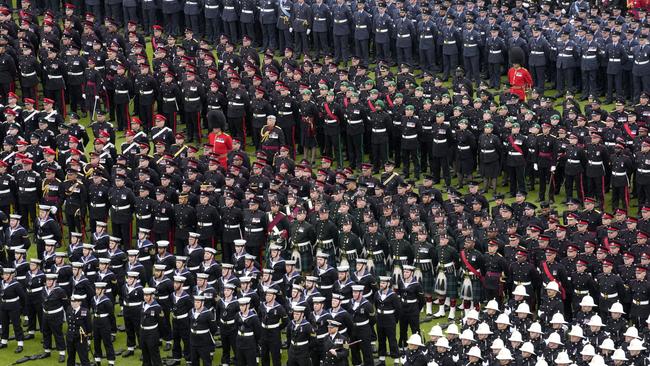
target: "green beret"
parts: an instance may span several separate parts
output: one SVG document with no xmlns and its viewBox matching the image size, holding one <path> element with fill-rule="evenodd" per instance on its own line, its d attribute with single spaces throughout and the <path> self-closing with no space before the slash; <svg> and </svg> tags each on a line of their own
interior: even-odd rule
<svg viewBox="0 0 650 366">
<path fill-rule="evenodd" d="M 443 98 L 450 98 L 450 95 L 445 93 L 445 94 L 442 95 Z"/>
<path fill-rule="evenodd" d="M 345 81 L 344 81 L 342 82 L 341 82 L 340 86 L 343 87 L 343 86 L 348 87 L 349 85 L 349 83 Z"/>
<path fill-rule="evenodd" d="M 396 93 L 395 95 L 395 99 L 399 98 L 403 98 L 404 97 L 402 93 Z"/>
<path fill-rule="evenodd" d="M 539 124 L 535 124 L 531 126 L 534 128 L 538 128 L 537 129 L 541 128 Z"/>
<path fill-rule="evenodd" d="M 378 100 L 374 103 L 375 107 L 379 107 L 383 109 L 385 108 L 385 104 L 382 100 Z"/>
<path fill-rule="evenodd" d="M 407 105 L 405 109 L 408 110 L 415 110 L 415 107 L 412 105 Z"/>
<path fill-rule="evenodd" d="M 396 85 L 395 81 L 388 81 L 387 84 L 389 86 L 396 86 Z"/>
<path fill-rule="evenodd" d="M 555 114 L 551 116 L 550 119 L 559 120 L 560 120 L 560 115 L 556 114 Z"/>
<path fill-rule="evenodd" d="M 371 89 L 369 92 L 369 94 L 379 94 L 379 91 L 376 89 Z"/>
<path fill-rule="evenodd" d="M 459 122 L 459 124 L 463 124 L 466 125 L 468 124 L 468 120 L 466 119 L 461 119 Z"/>
<path fill-rule="evenodd" d="M 515 123 L 517 122 L 513 123 L 511 127 L 514 128 L 520 128 L 520 127 L 519 123 Z"/>
<path fill-rule="evenodd" d="M 484 126 L 484 128 L 488 128 L 492 129 L 493 128 L 493 124 L 491 123 L 486 123 Z"/>
<path fill-rule="evenodd" d="M 304 89 L 301 93 L 301 94 L 306 95 L 311 95 L 312 93 L 313 92 L 309 89 Z"/>
<path fill-rule="evenodd" d="M 327 94 L 329 96 L 335 96 L 335 95 L 334 91 L 330 90 Z"/>
<path fill-rule="evenodd" d="M 373 79 L 369 79 L 365 81 L 365 84 L 370 85 L 375 85 L 375 81 Z"/>
<path fill-rule="evenodd" d="M 419 91 L 424 91 L 424 88 L 422 87 L 418 87 L 414 90 Z"/>
<path fill-rule="evenodd" d="M 436 117 L 445 117 L 445 114 L 442 112 L 438 112 L 436 115 Z"/>
<path fill-rule="evenodd" d="M 427 98 L 428 99 L 424 99 L 423 102 L 425 104 L 431 104 L 431 100 Z"/>
<path fill-rule="evenodd" d="M 353 98 L 357 98 L 359 97 L 359 93 L 355 92 L 352 92 L 350 97 Z"/>
<path fill-rule="evenodd" d="M 327 90 L 330 88 L 325 84 L 321 84 L 319 88 L 322 90 Z"/>
</svg>

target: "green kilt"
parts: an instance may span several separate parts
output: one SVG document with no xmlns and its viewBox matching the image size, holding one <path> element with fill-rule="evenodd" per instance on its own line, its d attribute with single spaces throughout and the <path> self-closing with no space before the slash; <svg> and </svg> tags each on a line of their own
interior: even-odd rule
<svg viewBox="0 0 650 366">
<path fill-rule="evenodd" d="M 442 294 L 440 288 L 440 282 L 438 278 L 438 273 L 434 280 L 434 289 L 437 294 L 441 296 L 445 296 L 451 298 L 456 298 L 458 295 L 458 279 L 455 271 L 445 271 L 446 278 L 445 282 L 446 284 L 446 288 Z"/>
<path fill-rule="evenodd" d="M 421 283 L 425 294 L 433 294 L 435 289 L 435 280 L 434 275 L 432 271 L 423 271 L 422 274 Z"/>
<path fill-rule="evenodd" d="M 304 249 L 300 248 L 302 251 L 295 249 L 292 253 L 291 258 L 298 261 L 297 268 L 302 272 L 311 272 L 313 269 L 313 257 L 312 252 L 310 246 L 306 246 Z"/>
<path fill-rule="evenodd" d="M 480 279 L 479 279 L 474 276 L 469 277 L 471 285 L 471 296 L 465 296 L 467 295 L 463 285 L 466 277 L 461 278 L 459 283 L 461 290 L 460 296 L 462 300 L 467 301 L 480 302 L 482 299 L 482 287 Z"/>
</svg>

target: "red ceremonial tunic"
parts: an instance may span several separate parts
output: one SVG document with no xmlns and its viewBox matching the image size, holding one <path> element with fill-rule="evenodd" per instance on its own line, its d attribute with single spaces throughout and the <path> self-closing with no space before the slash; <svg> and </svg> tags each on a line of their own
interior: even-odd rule
<svg viewBox="0 0 650 366">
<path fill-rule="evenodd" d="M 508 72 L 508 79 L 511 86 L 510 93 L 518 95 L 520 100 L 525 101 L 526 99 L 526 90 L 532 87 L 533 82 L 531 76 L 528 71 L 524 68 L 520 67 L 519 68 L 511 67 Z"/>
<path fill-rule="evenodd" d="M 213 152 L 217 154 L 217 158 L 221 166 L 226 169 L 227 167 L 227 162 L 228 154 L 232 149 L 232 137 L 226 133 L 222 133 L 218 135 L 214 133 L 210 133 L 209 138 L 208 136 L 209 141 L 213 146 Z"/>
</svg>

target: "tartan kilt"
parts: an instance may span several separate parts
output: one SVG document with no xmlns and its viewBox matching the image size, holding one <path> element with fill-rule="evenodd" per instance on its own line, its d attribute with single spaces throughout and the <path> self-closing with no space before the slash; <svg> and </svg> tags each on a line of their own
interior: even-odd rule
<svg viewBox="0 0 650 366">
<path fill-rule="evenodd" d="M 373 261 L 374 265 L 373 272 L 374 270 L 374 274 L 376 277 L 389 275 L 391 274 L 387 273 L 387 268 L 384 260 L 380 260 L 382 261 Z"/>
<path fill-rule="evenodd" d="M 311 251 L 308 247 L 308 249 L 301 252 L 297 250 L 292 251 L 291 259 L 298 261 L 299 266 L 297 266 L 301 272 L 311 272 L 313 268 L 313 256 Z"/>
<path fill-rule="evenodd" d="M 457 298 L 458 294 L 458 279 L 455 271 L 445 271 L 444 273 L 446 276 L 446 290 L 444 294 L 436 290 L 438 286 L 438 281 L 437 274 L 434 280 L 434 292 L 441 296 L 445 296 L 451 298 Z"/>
<path fill-rule="evenodd" d="M 471 292 L 471 298 L 466 298 L 462 292 L 463 288 L 463 282 L 465 281 L 465 277 L 460 280 L 461 292 L 461 296 L 462 300 L 469 301 L 480 302 L 482 299 L 482 288 L 480 279 L 474 278 L 473 275 L 470 279 L 471 287 L 472 287 Z"/>
<path fill-rule="evenodd" d="M 425 294 L 433 294 L 435 291 L 435 281 L 436 283 L 434 276 L 433 271 L 429 270 L 430 271 L 423 271 L 422 274 L 421 283 Z M 449 291 L 449 287 L 447 291 L 448 293 Z"/>
</svg>

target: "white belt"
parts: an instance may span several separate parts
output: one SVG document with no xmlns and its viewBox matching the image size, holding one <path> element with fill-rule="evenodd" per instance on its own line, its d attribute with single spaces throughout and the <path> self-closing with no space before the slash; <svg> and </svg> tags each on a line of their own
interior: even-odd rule
<svg viewBox="0 0 650 366">
<path fill-rule="evenodd" d="M 452 44 L 456 44 L 456 41 L 444 41 L 444 44 L 450 44 L 448 45 Z"/>
<path fill-rule="evenodd" d="M 650 301 L 647 300 L 643 301 L 633 300 L 633 303 L 636 305 L 648 305 L 650 302 Z"/>
<path fill-rule="evenodd" d="M 175 102 L 176 100 L 176 98 L 163 98 L 163 101 L 166 102 Z"/>
<path fill-rule="evenodd" d="M 418 258 L 417 263 L 430 263 L 432 262 L 431 259 L 419 259 Z"/>
<path fill-rule="evenodd" d="M 254 336 L 254 332 L 243 332 L 239 331 L 238 334 L 240 336 L 245 337 L 249 337 Z"/>
<path fill-rule="evenodd" d="M 366 321 L 360 322 L 355 323 L 355 326 L 363 326 L 369 324 L 369 320 L 364 320 Z"/>
<path fill-rule="evenodd" d="M 454 266 L 454 263 L 452 262 L 444 264 L 443 263 L 443 267 L 448 268 Z"/>
<path fill-rule="evenodd" d="M 136 218 L 141 220 L 145 220 L 151 218 L 151 214 L 147 214 L 149 215 L 136 215 Z"/>
<path fill-rule="evenodd" d="M 428 39 L 430 39 L 434 37 L 431 35 L 424 35 L 422 36 L 421 37 L 421 38 Z"/>
<path fill-rule="evenodd" d="M 584 54 L 583 59 L 594 59 L 598 56 L 596 55 L 585 55 Z"/>
<path fill-rule="evenodd" d="M 75 76 L 79 76 L 84 74 L 83 70 L 82 72 L 68 72 L 68 75 Z"/>
<path fill-rule="evenodd" d="M 574 164 L 576 164 L 580 163 L 580 160 L 572 159 L 567 159 L 567 162 Z"/>
<path fill-rule="evenodd" d="M 200 267 L 200 265 L 196 265 L 198 266 L 189 267 L 188 269 L 192 272 L 197 271 Z"/>
<path fill-rule="evenodd" d="M 49 75 L 48 74 L 49 78 L 54 79 L 59 79 L 63 77 L 62 75 Z"/>
<path fill-rule="evenodd" d="M 118 94 L 127 94 L 128 92 L 128 90 L 116 90 L 114 91 Z"/>
<path fill-rule="evenodd" d="M 94 203 L 90 203 L 90 206 L 95 208 L 99 208 L 107 206 L 106 205 L 106 203 L 100 203 L 96 204 Z"/>
<path fill-rule="evenodd" d="M 41 287 L 43 286 L 31 289 L 27 289 L 27 292 L 30 293 L 36 293 L 42 291 L 43 287 Z"/>
<path fill-rule="evenodd" d="M 476 44 L 464 44 L 465 47 L 475 47 L 478 45 Z"/>
<path fill-rule="evenodd" d="M 159 221 L 168 221 L 169 219 L 169 217 L 157 217 L 156 220 Z"/>
<path fill-rule="evenodd" d="M 531 282 L 524 282 L 514 281 L 514 284 L 518 286 L 530 286 L 531 284 Z"/>
<path fill-rule="evenodd" d="M 303 247 L 308 245 L 312 243 L 308 241 L 307 242 L 303 242 L 295 244 L 298 246 L 296 247 Z"/>
<path fill-rule="evenodd" d="M 357 124 L 363 122 L 362 120 L 348 120 L 348 123 L 351 124 Z"/>
<path fill-rule="evenodd" d="M 589 164 L 594 165 L 601 165 L 604 163 L 601 161 L 588 161 Z"/>
<path fill-rule="evenodd" d="M 63 307 L 60 307 L 54 310 L 49 311 L 45 310 L 43 310 L 45 314 L 51 315 L 54 314 L 58 313 L 64 310 Z"/>
<path fill-rule="evenodd" d="M 347 250 L 345 253 L 349 255 L 350 254 L 354 254 L 358 251 L 354 250 Z"/>
<path fill-rule="evenodd" d="M 382 129 L 374 129 L 373 127 L 372 132 L 377 133 L 383 133 L 387 131 L 388 130 L 384 128 Z"/>
<path fill-rule="evenodd" d="M 650 170 L 646 169 L 639 169 L 641 168 L 637 169 L 639 173 L 646 174 L 646 173 L 650 173 Z"/>
<path fill-rule="evenodd" d="M 208 9 L 217 9 L 218 7 L 218 5 L 205 5 L 205 8 Z"/>
<path fill-rule="evenodd" d="M 157 328 L 158 327 L 157 323 L 156 325 L 148 326 L 141 326 L 141 329 L 146 330 L 152 330 Z"/>
<path fill-rule="evenodd" d="M 447 139 L 434 139 L 435 144 L 436 143 L 440 143 L 440 144 L 448 142 L 447 141 Z"/>
<path fill-rule="evenodd" d="M 293 114 L 293 111 L 279 111 L 278 114 L 284 116 Z"/>
<path fill-rule="evenodd" d="M 192 102 L 200 100 L 200 97 L 196 97 L 192 98 L 185 98 L 186 101 Z"/>
<path fill-rule="evenodd" d="M 422 129 L 425 130 L 432 130 L 433 128 L 433 126 L 422 126 Z"/>
<path fill-rule="evenodd" d="M 95 314 L 94 317 L 97 318 L 104 318 L 109 316 L 111 314 L 106 313 L 104 314 Z"/>
<path fill-rule="evenodd" d="M 589 294 L 589 290 L 574 290 L 575 294 L 580 295 L 585 295 Z"/>
<path fill-rule="evenodd" d="M 624 172 L 613 172 L 611 173 L 615 176 L 625 176 L 628 174 Z"/>
<path fill-rule="evenodd" d="M 151 260 L 151 257 L 147 256 L 145 257 L 139 257 L 138 260 L 140 262 Z"/>
<path fill-rule="evenodd" d="M 607 294 L 601 293 L 600 292 L 601 297 L 603 297 L 605 299 L 617 298 L 618 297 L 618 293 Z"/>
<path fill-rule="evenodd" d="M 544 52 L 542 51 L 531 51 L 531 54 L 538 55 L 544 55 Z"/>
<path fill-rule="evenodd" d="M 264 8 L 266 9 L 261 9 L 261 12 L 266 13 L 274 12 L 274 9 L 268 9 Z"/>
<path fill-rule="evenodd" d="M 96 275 L 96 272 L 94 271 L 88 271 L 90 272 L 86 272 L 86 276 L 92 276 Z"/>
<path fill-rule="evenodd" d="M 253 14 L 253 11 L 251 10 L 242 10 L 242 13 L 247 14 Z"/>
<path fill-rule="evenodd" d="M 14 297 L 16 298 L 5 299 L 1 300 L 6 303 L 10 303 L 18 301 L 20 298 L 18 297 Z"/>
<path fill-rule="evenodd" d="M 154 91 L 152 90 L 148 90 L 146 91 L 140 91 L 140 93 L 146 95 L 153 94 Z"/>
<path fill-rule="evenodd" d="M 509 155 L 516 156 L 522 156 L 523 154 L 519 152 L 513 151 L 509 151 Z"/>
<path fill-rule="evenodd" d="M 221 322 L 222 324 L 231 325 L 235 323 L 235 320 L 223 321 L 222 319 Z"/>
<path fill-rule="evenodd" d="M 253 114 L 253 117 L 258 118 L 264 118 L 268 116 L 265 114 Z"/>
<path fill-rule="evenodd" d="M 338 24 L 346 23 L 349 20 L 345 19 L 341 20 L 335 19 L 334 22 Z"/>
<path fill-rule="evenodd" d="M 647 61 L 635 61 L 635 64 L 639 65 L 643 65 L 649 63 L 650 61 L 650 60 L 645 60 Z"/>
<path fill-rule="evenodd" d="M 26 279 L 26 276 L 18 276 L 17 275 L 16 280 L 21 281 Z"/>
<path fill-rule="evenodd" d="M 113 205 L 112 208 L 115 210 L 125 210 L 130 208 L 132 206 L 128 205 L 122 206 L 117 206 Z"/>
<path fill-rule="evenodd" d="M 327 335 L 328 337 L 328 333 L 323 333 L 325 334 L 317 334 L 316 338 L 318 339 L 322 339 L 326 337 Z"/>
<path fill-rule="evenodd" d="M 417 138 L 417 135 L 402 135 L 402 138 L 405 139 L 410 139 Z"/>
<path fill-rule="evenodd" d="M 239 223 L 238 225 L 224 225 L 224 228 L 229 229 L 236 229 L 240 228 L 240 227 Z"/>
<path fill-rule="evenodd" d="M 20 74 L 24 77 L 28 77 L 35 76 L 36 74 L 35 70 L 34 72 L 29 73 L 25 74 L 26 73 L 22 73 Z"/>
<path fill-rule="evenodd" d="M 269 324 L 268 325 L 263 323 L 262 326 L 262 328 L 267 329 L 274 329 L 279 327 L 281 323 Z"/>
<path fill-rule="evenodd" d="M 605 145 L 608 146 L 613 146 L 617 144 L 614 142 L 605 142 Z"/>
<path fill-rule="evenodd" d="M 367 25 L 357 25 L 356 28 L 359 29 L 366 29 L 367 27 Z"/>
<path fill-rule="evenodd" d="M 377 29 L 376 32 L 379 33 L 384 33 L 388 32 L 388 29 Z"/>
<path fill-rule="evenodd" d="M 189 313 L 184 313 L 186 314 L 182 314 L 175 316 L 175 319 L 182 319 L 187 318 Z"/>
<path fill-rule="evenodd" d="M 227 10 L 233 10 L 236 8 L 233 6 L 225 6 L 224 9 Z"/>
<path fill-rule="evenodd" d="M 326 244 L 333 243 L 334 240 L 332 239 L 329 239 L 325 240 L 321 240 L 322 245 L 323 244 Z"/>
<path fill-rule="evenodd" d="M 10 193 L 10 189 L 5 189 L 7 190 L 0 190 L 0 194 L 5 194 Z"/>
<path fill-rule="evenodd" d="M 461 150 L 469 150 L 470 148 L 470 146 L 458 146 L 458 149 Z"/>
<path fill-rule="evenodd" d="M 98 249 L 93 252 L 97 253 L 105 253 L 109 250 L 107 249 Z"/>
<path fill-rule="evenodd" d="M 52 235 L 42 236 L 38 236 L 38 239 L 44 240 L 53 238 L 54 237 L 53 233 Z"/>
<path fill-rule="evenodd" d="M 495 152 L 495 149 L 490 149 L 492 150 L 481 150 L 481 153 L 487 154 Z"/>
<path fill-rule="evenodd" d="M 232 102 L 230 102 L 231 105 L 236 106 L 244 106 L 244 103 Z"/>
<path fill-rule="evenodd" d="M 377 313 L 385 315 L 389 315 L 394 314 L 395 310 L 394 309 L 388 310 L 381 310 L 379 309 L 378 308 Z"/>
<path fill-rule="evenodd" d="M 125 303 L 125 306 L 130 307 L 141 306 L 142 304 L 142 302 L 135 302 L 133 303 Z"/>
<path fill-rule="evenodd" d="M 206 334 L 210 332 L 210 330 L 208 329 L 205 329 L 201 330 L 192 330 L 191 333 L 194 334 L 200 335 L 201 334 Z"/>
<path fill-rule="evenodd" d="M 330 120 L 326 119 L 325 122 L 329 124 L 337 123 L 339 121 L 337 120 Z"/>
<path fill-rule="evenodd" d="M 411 35 L 409 34 L 398 34 L 398 37 L 401 38 L 410 38 Z"/>
<path fill-rule="evenodd" d="M 199 222 L 198 224 L 197 222 L 198 227 L 209 227 L 213 225 L 214 224 L 210 222 L 206 223 Z"/>
<path fill-rule="evenodd" d="M 68 286 L 69 284 L 69 282 L 66 282 L 62 283 L 57 284 L 62 287 L 64 286 Z"/>
<path fill-rule="evenodd" d="M 37 190 L 37 188 L 35 187 L 30 187 L 26 188 L 20 187 L 19 189 L 22 191 L 28 192 L 32 192 Z"/>
<path fill-rule="evenodd" d="M 497 51 L 493 50 L 488 51 L 492 54 L 499 54 L 503 51 L 499 50 L 495 50 Z"/>
<path fill-rule="evenodd" d="M 621 62 L 621 59 L 615 58 L 611 58 L 607 61 L 612 62 Z"/>
<path fill-rule="evenodd" d="M 383 250 L 378 250 L 376 251 L 375 251 L 370 252 L 374 255 L 380 255 L 384 253 Z"/>
<path fill-rule="evenodd" d="M 308 341 L 303 341 L 301 342 L 292 342 L 292 345 L 297 347 L 306 345 L 310 342 Z"/>
<path fill-rule="evenodd" d="M 256 228 L 250 229 L 246 228 L 246 231 L 251 232 L 260 232 L 264 230 L 263 228 Z"/>
<path fill-rule="evenodd" d="M 164 295 L 166 296 L 161 296 L 157 297 L 157 300 L 165 300 L 169 298 L 169 295 Z"/>
<path fill-rule="evenodd" d="M 417 303 L 418 300 L 416 299 L 409 299 L 405 300 L 405 302 L 410 304 L 415 303 Z"/>
<path fill-rule="evenodd" d="M 328 290 L 333 288 L 333 285 L 322 285 L 318 287 L 323 290 Z"/>
<path fill-rule="evenodd" d="M 561 53 L 557 56 L 562 57 L 573 57 L 573 55 L 571 54 L 567 54 Z"/>
</svg>

